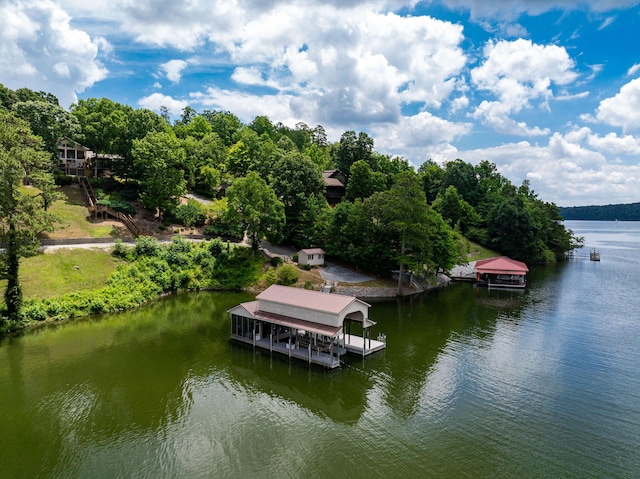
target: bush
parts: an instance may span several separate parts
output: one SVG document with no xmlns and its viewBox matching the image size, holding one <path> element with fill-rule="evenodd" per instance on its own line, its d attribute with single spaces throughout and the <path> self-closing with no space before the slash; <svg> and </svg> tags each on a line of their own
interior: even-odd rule
<svg viewBox="0 0 640 479">
<path fill-rule="evenodd" d="M 161 251 L 161 246 L 158 241 L 158 240 L 152 237 L 145 236 L 141 236 L 136 239 L 134 250 L 135 256 L 138 257 L 144 256 L 151 257 L 158 256 Z"/>
<path fill-rule="evenodd" d="M 25 304 L 22 309 L 21 312 L 24 319 L 30 321 L 42 321 L 46 319 L 47 313 L 45 309 L 41 303 L 31 303 L 29 304 Z"/>
<path fill-rule="evenodd" d="M 298 263 L 298 254 L 296 253 L 292 256 L 292 260 L 297 263 Z"/>
<path fill-rule="evenodd" d="M 123 199 L 129 201 L 133 201 L 137 199 L 139 195 L 138 192 L 137 186 L 131 185 L 127 185 L 120 190 L 120 194 Z"/>
<path fill-rule="evenodd" d="M 100 205 L 104 205 L 117 211 L 125 214 L 134 215 L 137 213 L 135 207 L 126 201 L 122 200 L 108 199 L 101 199 L 96 202 Z"/>
<path fill-rule="evenodd" d="M 298 279 L 298 273 L 297 268 L 292 265 L 283 265 L 277 269 L 277 284 L 288 286 L 296 283 Z"/>
<path fill-rule="evenodd" d="M 262 277 L 261 280 L 267 287 L 272 285 L 276 283 L 277 278 L 276 276 L 276 272 L 273 268 L 269 268 L 266 272 Z"/>
<path fill-rule="evenodd" d="M 196 201 L 191 199 L 185 204 L 179 205 L 175 210 L 174 215 L 177 221 L 187 227 L 198 226 L 203 226 L 205 221 L 205 209 Z"/>
<path fill-rule="evenodd" d="M 209 243 L 209 250 L 211 254 L 215 257 L 218 257 L 221 253 L 223 249 L 223 244 L 220 238 L 212 239 Z"/>
<path fill-rule="evenodd" d="M 115 241 L 114 249 L 112 255 L 118 258 L 125 259 L 125 260 L 130 258 L 133 248 L 130 247 L 124 244 L 122 240 L 118 238 Z"/>
<path fill-rule="evenodd" d="M 282 257 L 278 256 L 275 256 L 271 258 L 269 262 L 271 266 L 276 267 L 277 267 L 283 263 L 283 261 Z"/>
</svg>

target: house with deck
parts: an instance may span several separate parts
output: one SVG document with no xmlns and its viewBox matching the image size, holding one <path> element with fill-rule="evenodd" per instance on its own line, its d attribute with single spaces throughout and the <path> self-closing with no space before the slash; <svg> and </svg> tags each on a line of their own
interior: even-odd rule
<svg viewBox="0 0 640 479">
<path fill-rule="evenodd" d="M 482 260 L 478 260 L 475 264 L 476 280 L 480 285 L 485 285 L 491 288 L 505 288 L 524 289 L 526 286 L 526 274 L 529 270 L 525 263 L 506 257 L 495 257 Z"/>
<path fill-rule="evenodd" d="M 97 154 L 90 149 L 71 139 L 64 137 L 58 141 L 57 147 L 59 162 L 57 166 L 59 170 L 63 171 L 65 175 L 75 177 L 91 177 L 96 178 L 110 176 L 113 163 L 117 161 L 124 161 L 120 155 L 110 154 Z"/>
<path fill-rule="evenodd" d="M 59 160 L 58 167 L 66 176 L 87 176 L 90 171 L 90 159 L 94 153 L 88 148 L 68 138 L 61 138 L 58 143 L 57 147 Z"/>
<path fill-rule="evenodd" d="M 374 352 L 385 349 L 386 344 L 383 340 L 371 339 L 371 329 L 376 323 L 369 319 L 368 312 L 370 305 L 354 297 L 278 285 L 273 285 L 257 296 L 254 301 L 242 303 L 227 311 L 231 314 L 231 339 L 260 349 L 298 359 L 332 369 L 340 366 L 342 356 L 349 353 L 364 357 Z"/>
</svg>

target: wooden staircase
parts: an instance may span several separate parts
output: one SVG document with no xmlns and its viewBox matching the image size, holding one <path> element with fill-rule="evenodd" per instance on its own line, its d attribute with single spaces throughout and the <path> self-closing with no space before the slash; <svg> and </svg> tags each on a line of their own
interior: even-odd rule
<svg viewBox="0 0 640 479">
<path fill-rule="evenodd" d="M 98 214 L 103 220 L 107 215 L 123 223 L 135 238 L 144 234 L 138 226 L 132 216 L 115 210 L 105 205 L 99 205 L 97 199 L 91 186 L 86 177 L 78 177 L 78 180 L 86 201 L 88 205 L 88 209 L 94 218 L 98 218 Z"/>
</svg>

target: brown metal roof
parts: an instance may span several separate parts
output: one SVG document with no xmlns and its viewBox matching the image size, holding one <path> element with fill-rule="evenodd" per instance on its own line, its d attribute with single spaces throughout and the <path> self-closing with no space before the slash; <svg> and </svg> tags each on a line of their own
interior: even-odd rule
<svg viewBox="0 0 640 479">
<path fill-rule="evenodd" d="M 334 314 L 338 314 L 354 302 L 357 301 L 369 306 L 368 304 L 361 301 L 354 297 L 309 290 L 278 285 L 272 285 L 256 297 L 257 300 L 263 300 L 292 306 L 307 309 L 325 312 Z"/>
<path fill-rule="evenodd" d="M 251 301 L 253 302 L 242 303 L 241 306 L 256 319 L 283 326 L 307 331 L 331 337 L 335 336 L 341 329 L 341 327 L 330 326 L 282 315 L 260 311 L 258 309 L 258 301 Z"/>
</svg>

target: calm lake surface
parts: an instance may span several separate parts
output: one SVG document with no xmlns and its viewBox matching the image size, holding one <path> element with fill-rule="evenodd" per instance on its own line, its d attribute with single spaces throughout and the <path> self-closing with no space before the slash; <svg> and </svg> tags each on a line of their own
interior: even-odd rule
<svg viewBox="0 0 640 479">
<path fill-rule="evenodd" d="M 370 317 L 378 322 L 373 334 L 387 333 L 387 350 L 365 360 L 352 358 L 338 371 L 328 372 L 228 343 L 229 320 L 225 310 L 251 297 L 234 293 L 201 293 L 166 298 L 134 312 L 75 321 L 0 341 L 0 478 L 60 477 L 114 478 L 119 477 L 245 477 L 364 478 L 448 477 L 501 478 L 528 477 L 622 478 L 640 476 L 640 223 L 571 221 L 566 224 L 586 240 L 580 257 L 554 267 L 532 268 L 526 292 L 488 291 L 465 283 L 405 300 L 371 301 Z M 589 262 L 588 253 L 593 246 L 601 252 L 601 262 Z"/>
</svg>

